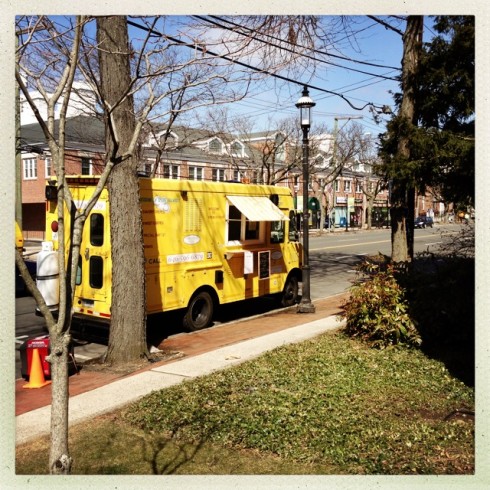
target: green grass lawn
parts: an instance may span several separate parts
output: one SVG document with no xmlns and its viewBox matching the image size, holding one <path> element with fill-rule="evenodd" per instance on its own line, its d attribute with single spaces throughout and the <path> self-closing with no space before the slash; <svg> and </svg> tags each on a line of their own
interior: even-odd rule
<svg viewBox="0 0 490 490">
<path fill-rule="evenodd" d="M 450 375 L 441 362 L 429 359 L 419 350 L 374 350 L 339 333 L 330 333 L 304 343 L 281 347 L 244 364 L 152 394 L 118 412 L 75 426 L 70 432 L 70 450 L 74 459 L 73 474 L 452 474 L 472 474 L 474 470 L 474 418 L 456 411 L 474 409 L 474 390 Z M 16 473 L 21 474 L 47 474 L 47 438 L 17 448 Z"/>
</svg>

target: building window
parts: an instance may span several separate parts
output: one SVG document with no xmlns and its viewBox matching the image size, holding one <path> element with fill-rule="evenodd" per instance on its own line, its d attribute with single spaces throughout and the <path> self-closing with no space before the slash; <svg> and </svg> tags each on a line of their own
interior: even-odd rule
<svg viewBox="0 0 490 490">
<path fill-rule="evenodd" d="M 209 142 L 209 151 L 213 153 L 222 153 L 222 144 L 220 140 L 216 138 Z"/>
<path fill-rule="evenodd" d="M 192 180 L 203 180 L 203 167 L 190 166 L 189 169 L 189 179 Z"/>
<path fill-rule="evenodd" d="M 37 179 L 37 159 L 35 158 L 31 158 L 23 160 L 24 180 L 32 180 Z"/>
<path fill-rule="evenodd" d="M 334 184 L 334 188 L 335 192 L 339 192 L 339 181 L 337 180 L 335 180 Z"/>
<path fill-rule="evenodd" d="M 356 184 L 356 193 L 361 193 L 363 189 L 362 183 L 361 181 L 357 181 Z"/>
<path fill-rule="evenodd" d="M 51 158 L 46 158 L 45 161 L 45 177 L 47 178 L 51 176 L 52 174 L 52 162 Z"/>
<path fill-rule="evenodd" d="M 352 188 L 352 184 L 350 180 L 345 180 L 344 183 L 344 191 L 347 192 L 351 192 Z"/>
<path fill-rule="evenodd" d="M 145 162 L 142 163 L 139 168 L 139 171 L 143 176 L 148 177 L 151 175 L 152 171 L 153 164 L 154 163 L 145 161 Z"/>
<path fill-rule="evenodd" d="M 92 175 L 92 159 L 82 157 L 81 161 L 82 165 L 82 175 Z"/>
<path fill-rule="evenodd" d="M 232 156 L 242 157 L 244 153 L 243 149 L 243 145 L 237 141 L 236 141 L 232 143 L 230 148 Z"/>
<path fill-rule="evenodd" d="M 212 180 L 215 181 L 225 181 L 225 169 L 215 168 L 213 168 L 212 173 Z"/>
<path fill-rule="evenodd" d="M 241 182 L 241 176 L 240 171 L 236 170 L 234 170 L 233 175 L 233 180 L 237 182 Z"/>
<path fill-rule="evenodd" d="M 276 135 L 275 140 L 275 160 L 278 162 L 284 162 L 285 160 L 285 137 L 282 135 Z"/>
<path fill-rule="evenodd" d="M 170 134 L 169 133 L 166 137 L 165 135 L 160 136 L 159 141 L 159 147 L 163 149 L 175 149 L 177 146 L 177 139 L 174 135 Z"/>
<path fill-rule="evenodd" d="M 179 169 L 178 165 L 167 164 L 163 164 L 163 177 L 169 179 L 178 180 L 179 178 Z"/>
</svg>

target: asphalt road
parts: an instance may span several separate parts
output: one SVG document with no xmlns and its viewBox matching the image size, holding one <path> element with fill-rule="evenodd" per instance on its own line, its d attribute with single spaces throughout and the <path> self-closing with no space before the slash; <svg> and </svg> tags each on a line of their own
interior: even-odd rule
<svg viewBox="0 0 490 490">
<path fill-rule="evenodd" d="M 379 252 L 387 255 L 391 254 L 391 235 L 389 229 L 378 229 L 367 231 L 350 229 L 349 232 L 338 231 L 317 236 L 313 233 L 310 237 L 311 297 L 312 301 L 341 293 L 350 287 L 355 276 L 356 267 L 366 255 L 373 255 Z M 27 338 L 45 334 L 44 320 L 34 314 L 35 305 L 32 297 L 28 296 L 16 297 L 16 379 L 21 376 L 20 358 L 18 349 Z M 239 305 L 224 305 L 217 316 L 217 323 L 222 323 L 272 310 L 277 305 L 269 298 L 261 298 L 257 300 L 246 301 Z M 415 252 L 434 250 L 459 230 L 459 225 L 445 225 L 425 229 L 415 230 Z M 83 343 L 95 341 L 102 344 L 107 341 L 107 332 L 100 331 L 97 337 L 91 338 L 84 335 L 74 336 L 78 341 Z M 164 323 L 174 325 L 169 331 L 168 335 L 181 333 L 179 320 L 166 318 Z M 153 328 L 158 329 L 162 319 L 157 316 L 149 322 L 149 339 Z"/>
<path fill-rule="evenodd" d="M 356 267 L 367 256 L 379 254 L 391 255 L 391 231 L 387 229 L 375 229 L 368 231 L 361 231 L 349 228 L 349 232 L 340 231 L 310 237 L 311 296 L 312 300 L 324 298 L 344 291 L 351 286 L 352 281 L 355 277 Z M 415 254 L 427 251 L 434 251 L 446 241 L 459 232 L 459 225 L 440 225 L 433 228 L 416 229 L 414 235 L 414 248 Z"/>
</svg>

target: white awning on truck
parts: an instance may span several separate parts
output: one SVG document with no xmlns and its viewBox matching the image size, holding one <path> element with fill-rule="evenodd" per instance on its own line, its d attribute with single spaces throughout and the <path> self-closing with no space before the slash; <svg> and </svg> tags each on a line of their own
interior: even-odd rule
<svg viewBox="0 0 490 490">
<path fill-rule="evenodd" d="M 244 214 L 249 221 L 285 221 L 289 219 L 268 197 L 262 196 L 227 196 L 227 199 L 243 214 Z"/>
</svg>

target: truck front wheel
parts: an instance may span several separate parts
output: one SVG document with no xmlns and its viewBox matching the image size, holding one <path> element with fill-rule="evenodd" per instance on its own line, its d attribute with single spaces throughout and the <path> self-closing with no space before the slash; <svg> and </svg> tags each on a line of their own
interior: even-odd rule
<svg viewBox="0 0 490 490">
<path fill-rule="evenodd" d="M 210 325 L 213 317 L 214 307 L 213 299 L 209 293 L 205 291 L 201 291 L 194 295 L 191 299 L 187 308 L 183 321 L 184 328 L 188 331 L 195 331 L 203 329 Z"/>
<path fill-rule="evenodd" d="M 294 275 L 290 275 L 287 279 L 281 297 L 281 305 L 284 307 L 288 307 L 293 306 L 297 302 L 299 294 L 299 289 L 298 278 Z"/>
</svg>

